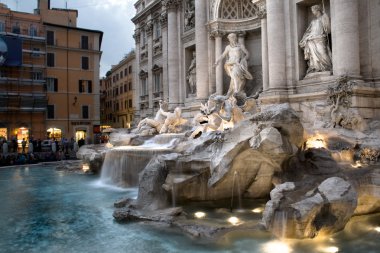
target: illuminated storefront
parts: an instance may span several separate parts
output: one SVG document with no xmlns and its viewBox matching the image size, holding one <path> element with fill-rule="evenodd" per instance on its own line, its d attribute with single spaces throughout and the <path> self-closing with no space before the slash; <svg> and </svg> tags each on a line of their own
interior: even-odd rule
<svg viewBox="0 0 380 253">
<path fill-rule="evenodd" d="M 47 130 L 47 136 L 50 140 L 51 139 L 61 140 L 62 136 L 62 130 L 58 128 L 50 128 L 48 129 Z"/>
</svg>

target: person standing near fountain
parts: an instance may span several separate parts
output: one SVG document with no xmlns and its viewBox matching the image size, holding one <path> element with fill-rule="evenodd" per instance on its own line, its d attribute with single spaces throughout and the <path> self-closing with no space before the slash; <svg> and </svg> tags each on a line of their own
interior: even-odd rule
<svg viewBox="0 0 380 253">
<path fill-rule="evenodd" d="M 299 44 L 304 51 L 304 58 L 308 63 L 307 76 L 311 73 L 330 71 L 332 70 L 331 50 L 328 44 L 328 35 L 331 29 L 330 26 L 330 21 L 328 15 L 322 11 L 321 5 L 315 5 L 311 7 L 311 9 L 313 14 L 316 18 L 312 20 L 309 26 L 303 36 Z"/>
<path fill-rule="evenodd" d="M 244 88 L 247 80 L 253 79 L 252 75 L 248 71 L 247 62 L 249 57 L 249 53 L 244 45 L 240 44 L 237 40 L 237 36 L 235 33 L 231 33 L 227 37 L 230 43 L 225 49 L 223 53 L 217 60 L 215 63 L 215 66 L 219 65 L 220 61 L 227 57 L 224 67 L 227 74 L 231 79 L 229 89 L 227 93 L 228 97 L 237 93 L 243 93 L 245 96 Z"/>
</svg>

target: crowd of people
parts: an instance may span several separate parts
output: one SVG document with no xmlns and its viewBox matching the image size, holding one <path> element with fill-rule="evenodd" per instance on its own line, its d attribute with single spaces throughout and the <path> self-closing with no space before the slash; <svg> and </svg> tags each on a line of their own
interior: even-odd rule
<svg viewBox="0 0 380 253">
<path fill-rule="evenodd" d="M 43 141 L 40 139 L 36 140 L 31 138 L 27 141 L 24 137 L 19 145 L 15 137 L 8 141 L 6 139 L 0 140 L 0 166 L 7 166 L 29 164 L 33 164 L 41 162 L 56 161 L 67 159 L 76 159 L 76 153 L 81 146 L 85 144 L 84 138 L 76 142 L 73 137 L 72 139 L 63 138 L 59 141 L 56 139 L 51 139 Z"/>
</svg>

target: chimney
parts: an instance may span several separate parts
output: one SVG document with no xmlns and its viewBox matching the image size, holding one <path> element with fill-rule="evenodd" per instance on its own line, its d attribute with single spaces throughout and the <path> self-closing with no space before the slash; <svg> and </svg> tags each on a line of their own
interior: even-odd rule
<svg viewBox="0 0 380 253">
<path fill-rule="evenodd" d="M 50 0 L 38 0 L 38 7 L 36 7 L 40 10 L 49 10 L 50 8 Z"/>
</svg>

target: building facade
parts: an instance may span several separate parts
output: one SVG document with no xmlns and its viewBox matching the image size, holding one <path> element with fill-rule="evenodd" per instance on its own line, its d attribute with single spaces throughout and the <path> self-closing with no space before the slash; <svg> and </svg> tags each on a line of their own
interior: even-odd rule
<svg viewBox="0 0 380 253">
<path fill-rule="evenodd" d="M 100 116 L 99 65 L 101 54 L 100 50 L 103 32 L 92 30 L 77 27 L 77 10 L 50 8 L 50 0 L 38 0 L 38 7 L 33 14 L 16 12 L 4 7 L 0 8 L 5 29 L 3 36 L 18 38 L 22 43 L 22 49 L 21 66 L 1 66 L 2 80 L 7 85 L 2 85 L 2 93 L 7 99 L 2 100 L 2 112 L 5 116 L 1 116 L 1 128 L 5 131 L 6 138 L 11 138 L 17 133 L 17 139 L 28 138 L 42 139 L 53 138 L 61 139 L 74 137 L 78 140 L 83 138 L 93 142 L 96 136 L 100 135 Z"/>
<path fill-rule="evenodd" d="M 135 63 L 135 53 L 131 52 L 124 57 L 117 65 L 112 66 L 112 69 L 107 73 L 107 77 L 102 79 L 102 85 L 101 89 L 102 97 L 101 109 L 102 121 L 101 128 L 103 129 L 108 127 L 119 128 L 130 128 L 134 119 L 134 114 L 133 97 L 134 93 Z"/>
<path fill-rule="evenodd" d="M 0 4 L 0 89 L 0 137 L 9 140 L 17 138 L 20 144 L 23 138 L 27 139 L 34 135 L 37 138 L 44 138 L 46 130 L 46 116 L 47 96 L 44 88 L 46 83 L 45 79 L 46 73 L 46 50 L 45 29 L 41 17 L 33 14 L 11 11 L 5 4 Z"/>
<path fill-rule="evenodd" d="M 259 101 L 262 105 L 285 102 L 290 104 L 303 117 L 304 121 L 312 124 L 322 117 L 330 117 L 331 104 L 327 100 L 329 87 L 337 83 L 338 78 L 345 76 L 356 84 L 350 92 L 350 107 L 346 114 L 356 114 L 365 120 L 378 119 L 380 115 L 379 81 L 380 57 L 379 25 L 380 17 L 379 12 L 380 4 L 379 0 L 215 0 L 140 0 L 135 3 L 137 13 L 132 20 L 136 26 L 134 37 L 136 42 L 136 118 L 152 117 L 157 107 L 157 99 L 167 99 L 171 108 L 182 106 L 185 117 L 192 117 L 198 110 L 200 103 L 205 101 L 212 94 L 226 94 L 230 83 L 230 77 L 222 64 L 215 65 L 216 60 L 220 57 L 229 44 L 228 35 L 235 32 L 239 45 L 244 45 L 248 53 L 247 59 L 247 70 L 254 77 L 246 82 L 245 95 L 252 96 L 262 89 Z M 324 50 L 331 63 L 324 69 L 314 69 L 310 48 L 310 44 L 306 45 L 306 52 L 304 39 L 312 22 L 321 23 L 326 34 L 322 34 L 315 50 Z M 156 73 L 161 77 L 156 79 Z"/>
</svg>

